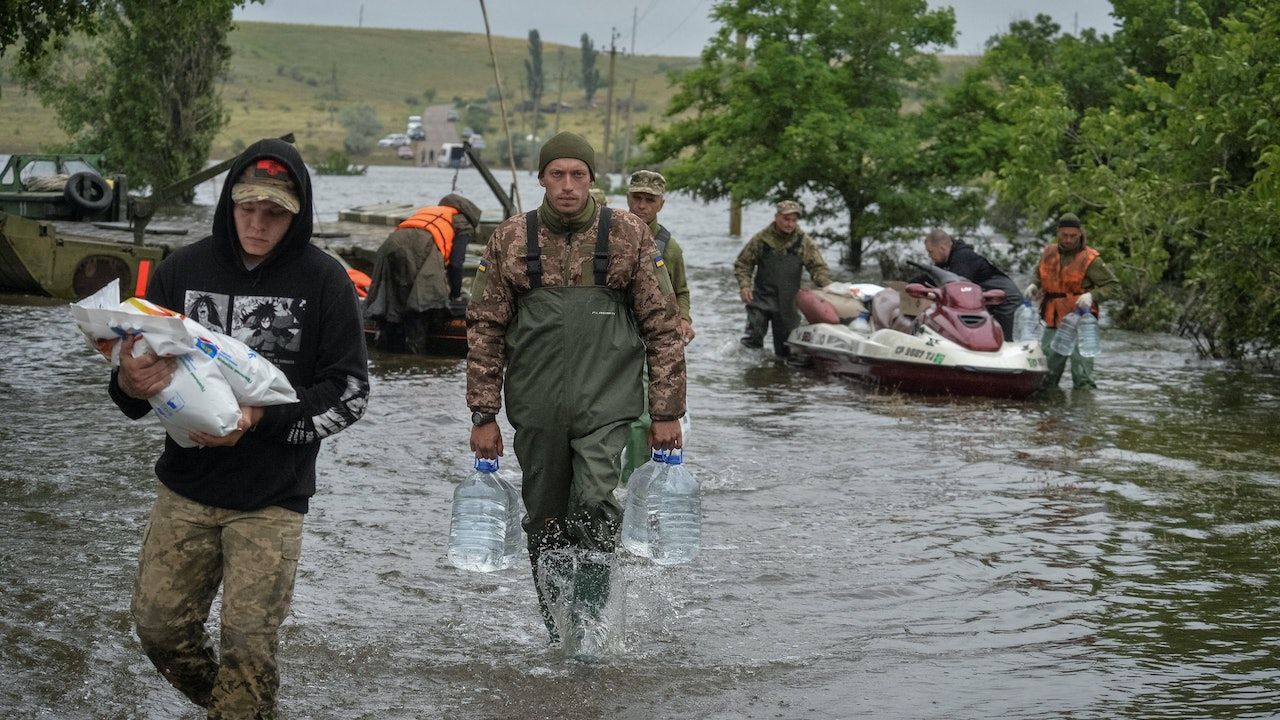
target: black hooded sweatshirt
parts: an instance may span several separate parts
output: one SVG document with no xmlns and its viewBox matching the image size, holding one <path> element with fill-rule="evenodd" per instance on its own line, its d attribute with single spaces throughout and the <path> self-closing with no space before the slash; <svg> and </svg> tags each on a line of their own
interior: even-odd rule
<svg viewBox="0 0 1280 720">
<path fill-rule="evenodd" d="M 242 340 L 281 369 L 295 387 L 298 403 L 265 407 L 260 423 L 230 448 L 182 448 L 166 435 L 165 447 L 154 468 L 159 480 L 176 493 L 209 506 L 250 511 L 273 505 L 304 513 L 315 490 L 315 465 L 321 439 L 343 430 L 362 416 L 368 396 L 367 358 L 357 298 L 351 282 L 341 264 L 311 243 L 313 205 L 308 171 L 293 145 L 269 138 L 247 148 L 227 174 L 215 214 L 212 235 L 175 251 L 159 265 L 147 288 L 146 299 L 191 317 L 207 327 Z M 271 157 L 286 166 L 296 186 L 301 206 L 280 244 L 252 270 L 244 267 L 234 220 L 231 189 L 251 162 Z M 126 415 L 137 420 L 151 410 L 149 403 L 124 395 L 113 372 L 109 393 Z"/>
</svg>

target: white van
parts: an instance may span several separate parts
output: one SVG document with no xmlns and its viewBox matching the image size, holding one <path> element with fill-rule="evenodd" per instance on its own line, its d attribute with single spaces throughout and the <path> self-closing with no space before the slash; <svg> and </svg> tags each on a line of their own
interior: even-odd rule
<svg viewBox="0 0 1280 720">
<path fill-rule="evenodd" d="M 470 160 L 465 154 L 462 143 L 443 143 L 439 151 L 436 156 L 436 166 L 443 168 L 457 168 L 461 167 L 465 168 L 470 166 Z"/>
</svg>

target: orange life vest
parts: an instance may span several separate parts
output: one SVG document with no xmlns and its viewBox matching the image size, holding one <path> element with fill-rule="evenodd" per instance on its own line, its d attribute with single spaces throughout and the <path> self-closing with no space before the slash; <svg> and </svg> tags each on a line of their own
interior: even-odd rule
<svg viewBox="0 0 1280 720">
<path fill-rule="evenodd" d="M 1089 266 L 1101 253 L 1089 246 L 1082 247 L 1063 264 L 1058 245 L 1055 241 L 1044 249 L 1040 263 L 1039 272 L 1044 298 L 1041 312 L 1047 327 L 1056 328 L 1060 320 L 1075 309 L 1078 298 L 1085 292 L 1084 283 Z"/>
<path fill-rule="evenodd" d="M 447 265 L 450 259 L 455 233 L 452 222 L 453 218 L 459 211 L 455 208 L 443 206 L 432 206 L 419 209 L 410 217 L 398 225 L 399 228 L 419 229 L 429 232 L 443 257 L 443 262 Z"/>
</svg>

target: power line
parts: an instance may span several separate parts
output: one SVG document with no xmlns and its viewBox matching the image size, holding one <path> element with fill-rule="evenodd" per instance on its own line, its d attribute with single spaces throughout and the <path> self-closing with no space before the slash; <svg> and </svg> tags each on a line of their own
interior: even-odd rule
<svg viewBox="0 0 1280 720">
<path fill-rule="evenodd" d="M 700 7 L 704 4 L 705 0 L 699 0 L 694 6 L 692 10 L 681 21 L 664 39 L 651 48 L 648 54 L 652 54 L 670 39 L 694 14 Z"/>
</svg>

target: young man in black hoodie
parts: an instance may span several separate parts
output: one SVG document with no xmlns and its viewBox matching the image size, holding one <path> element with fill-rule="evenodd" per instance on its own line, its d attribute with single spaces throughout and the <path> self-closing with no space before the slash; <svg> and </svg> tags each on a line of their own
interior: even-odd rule
<svg viewBox="0 0 1280 720">
<path fill-rule="evenodd" d="M 158 268 L 147 289 L 147 300 L 192 316 L 222 319 L 213 329 L 245 341 L 284 372 L 297 392 L 298 403 L 265 407 L 243 407 L 239 429 L 224 438 L 195 432 L 196 448 L 182 448 L 169 437 L 154 469 L 161 482 L 142 545 L 131 611 L 143 649 L 166 679 L 213 718 L 274 718 L 279 679 L 276 662 L 279 628 L 288 613 L 301 546 L 303 518 L 315 489 L 315 469 L 320 440 L 350 426 L 363 415 L 368 393 L 366 352 L 356 294 L 342 266 L 311 243 L 312 201 L 309 174 L 296 149 L 281 140 L 263 140 L 247 148 L 226 176 L 210 236 L 175 251 Z M 108 392 L 126 415 L 137 420 L 151 409 L 146 399 L 169 384 L 175 360 L 149 354 L 133 359 L 128 340 Z M 216 652 L 204 628 L 213 598 L 222 585 L 220 652 Z"/>
</svg>

